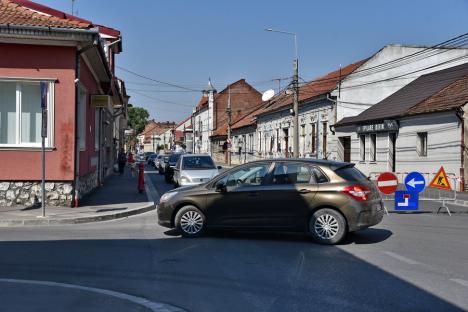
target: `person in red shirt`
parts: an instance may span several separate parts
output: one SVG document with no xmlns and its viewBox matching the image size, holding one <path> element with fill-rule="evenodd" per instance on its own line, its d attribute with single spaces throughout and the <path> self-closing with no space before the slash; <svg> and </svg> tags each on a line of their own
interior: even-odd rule
<svg viewBox="0 0 468 312">
<path fill-rule="evenodd" d="M 130 152 L 128 155 L 128 157 L 127 161 L 130 166 L 131 172 L 132 177 L 133 177 L 135 173 L 136 163 L 132 153 Z"/>
</svg>

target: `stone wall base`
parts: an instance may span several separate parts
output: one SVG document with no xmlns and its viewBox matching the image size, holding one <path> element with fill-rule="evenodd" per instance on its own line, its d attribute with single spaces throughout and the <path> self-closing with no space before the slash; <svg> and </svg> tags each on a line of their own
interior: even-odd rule
<svg viewBox="0 0 468 312">
<path fill-rule="evenodd" d="M 0 181 L 0 206 L 12 206 L 14 205 L 29 206 L 34 204 L 40 202 L 42 189 L 40 181 Z M 50 181 L 45 183 L 46 197 L 46 205 L 55 206 L 71 206 L 73 198 L 72 193 L 73 188 L 72 186 L 72 182 L 65 181 L 53 182 Z"/>
</svg>

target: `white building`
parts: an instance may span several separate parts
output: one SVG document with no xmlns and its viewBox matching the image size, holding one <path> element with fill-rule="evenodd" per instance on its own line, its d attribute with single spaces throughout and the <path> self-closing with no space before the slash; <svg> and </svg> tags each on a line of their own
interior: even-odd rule
<svg viewBox="0 0 468 312">
<path fill-rule="evenodd" d="M 468 104 L 468 63 L 421 76 L 407 85 L 357 116 L 342 119 L 336 126 L 336 135 L 340 142 L 350 142 L 347 147 L 342 146 L 339 151 L 339 160 L 354 162 L 359 169 L 368 175 L 385 171 L 402 172 L 419 171 L 423 173 L 434 174 L 442 165 L 448 174 L 459 177 L 465 182 L 467 175 L 465 164 L 467 157 L 465 143 L 467 139 L 466 122 L 466 104 Z"/>
<path fill-rule="evenodd" d="M 332 94 L 337 100 L 337 108 L 336 117 L 338 121 L 345 117 L 355 116 L 399 90 L 422 75 L 468 62 L 468 49 L 452 48 L 432 48 L 416 46 L 392 45 L 387 45 L 368 59 L 351 74 L 344 78 Z M 343 155 L 338 155 L 338 153 L 351 143 L 344 137 L 339 143 L 333 135 L 330 150 L 332 159 L 343 159 Z"/>
</svg>

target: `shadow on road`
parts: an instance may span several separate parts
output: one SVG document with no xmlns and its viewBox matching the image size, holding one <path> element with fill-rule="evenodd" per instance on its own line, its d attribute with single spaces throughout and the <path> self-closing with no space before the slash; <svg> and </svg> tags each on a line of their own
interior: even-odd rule
<svg viewBox="0 0 468 312">
<path fill-rule="evenodd" d="M 59 281 L 93 287 L 110 289 L 180 306 L 190 311 L 313 311 L 312 306 L 327 311 L 461 311 L 458 307 L 404 280 L 337 247 L 313 244 L 307 236 L 258 233 L 217 233 L 212 236 L 196 239 L 163 238 L 155 239 L 87 239 L 44 241 L 0 241 L 0 278 Z M 351 241 L 357 243 L 370 243 L 385 239 L 392 233 L 376 229 L 370 232 L 352 236 Z M 4 294 L 13 295 L 3 290 L 0 294 L 0 302 L 8 302 Z M 57 306 L 57 311 L 62 311 L 63 307 Z"/>
</svg>

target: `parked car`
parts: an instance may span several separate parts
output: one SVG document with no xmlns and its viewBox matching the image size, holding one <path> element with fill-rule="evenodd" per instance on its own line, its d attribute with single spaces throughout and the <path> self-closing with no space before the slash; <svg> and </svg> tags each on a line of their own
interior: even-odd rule
<svg viewBox="0 0 468 312">
<path fill-rule="evenodd" d="M 324 244 L 335 244 L 340 242 L 348 232 L 354 232 L 380 223 L 384 213 L 383 202 L 375 185 L 351 163 L 346 163 L 312 159 L 273 159 L 257 161 L 238 166 L 221 174 L 208 182 L 195 186 L 184 187 L 167 192 L 161 197 L 158 209 L 158 223 L 163 226 L 177 229 L 185 237 L 196 237 L 202 235 L 206 229 L 215 228 L 244 229 L 253 229 L 308 232 L 317 242 Z"/>
<path fill-rule="evenodd" d="M 164 172 L 165 178 L 166 183 L 172 183 L 173 181 L 174 169 L 177 162 L 182 154 L 183 153 L 173 153 L 173 154 L 169 156 L 168 160 L 165 164 Z"/>
<path fill-rule="evenodd" d="M 204 154 L 183 154 L 179 159 L 174 169 L 174 176 L 173 178 L 175 187 L 193 185 L 201 184 L 201 183 L 209 181 L 219 173 L 218 169 L 222 169 L 220 166 L 216 167 L 214 162 L 211 156 Z"/>
<path fill-rule="evenodd" d="M 144 152 L 144 155 L 145 159 L 143 160 L 148 161 L 149 156 L 153 155 L 156 153 L 154 152 Z"/>
<path fill-rule="evenodd" d="M 164 154 L 158 154 L 155 159 L 154 161 L 154 165 L 155 169 L 159 170 L 160 165 L 165 161 L 163 159 L 164 155 Z"/>
<path fill-rule="evenodd" d="M 154 163 L 157 156 L 156 154 L 152 154 L 148 156 L 147 160 L 147 164 L 153 166 L 154 166 Z"/>
<path fill-rule="evenodd" d="M 167 163 L 168 165 L 169 159 L 169 158 L 171 154 L 165 154 L 160 161 L 160 164 L 158 169 L 159 173 L 159 174 L 163 175 L 165 174 L 165 170 Z"/>
</svg>

